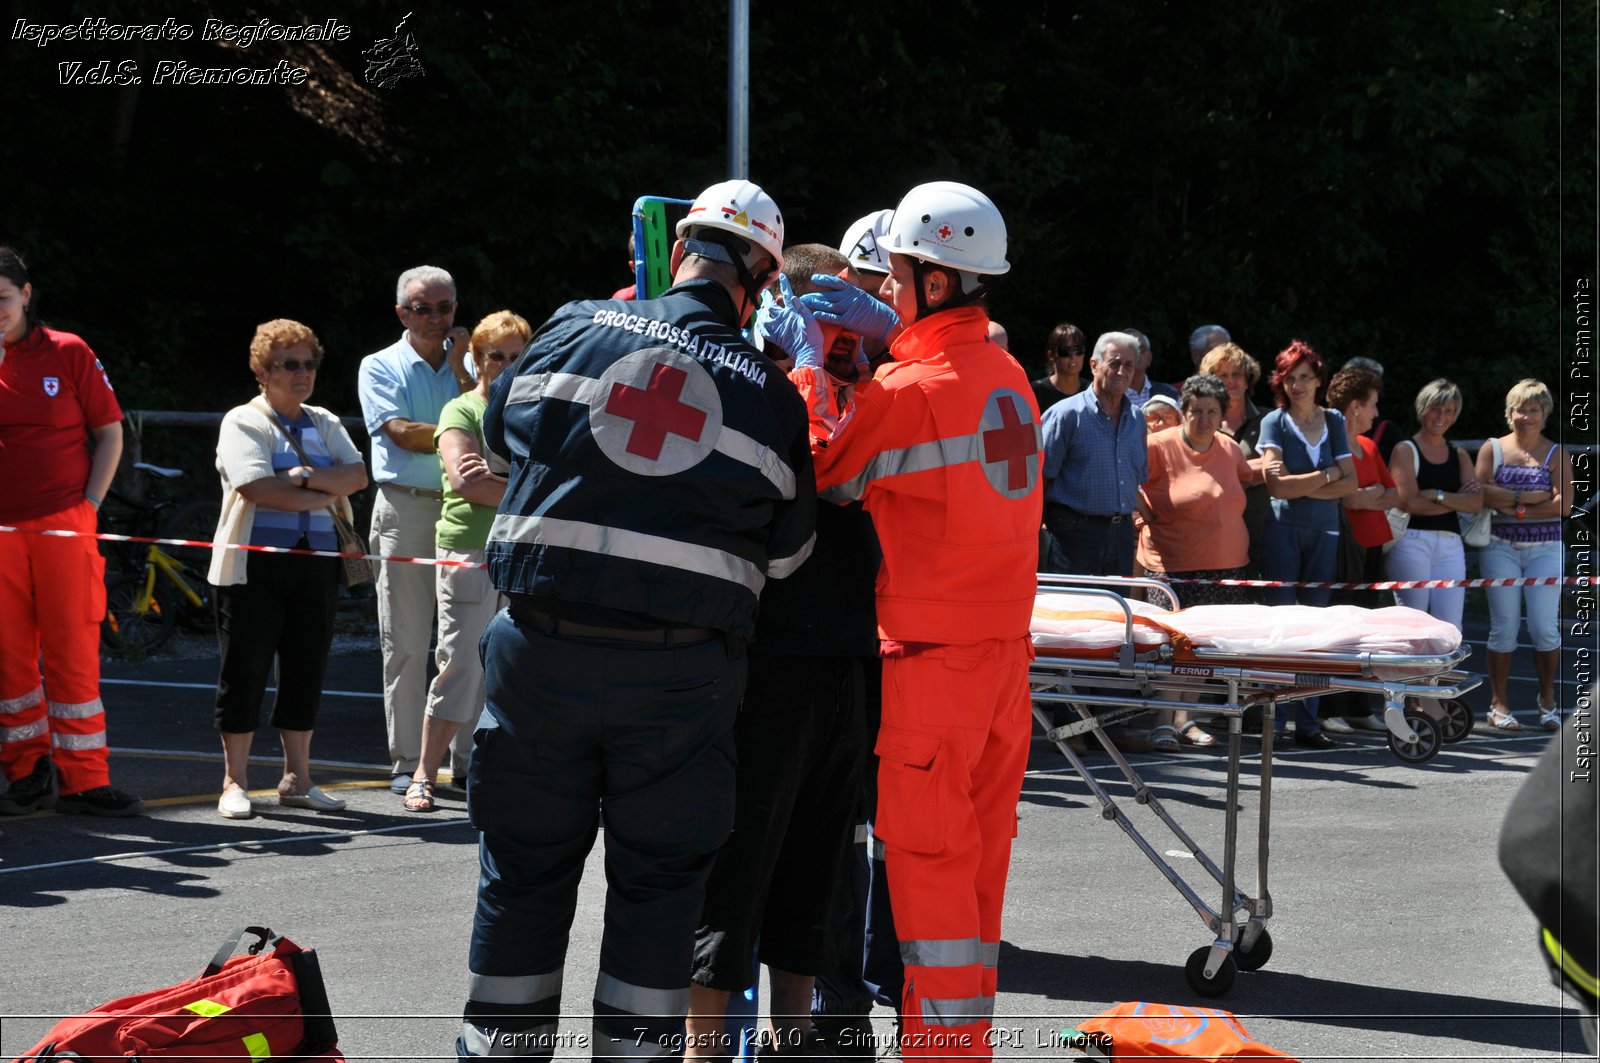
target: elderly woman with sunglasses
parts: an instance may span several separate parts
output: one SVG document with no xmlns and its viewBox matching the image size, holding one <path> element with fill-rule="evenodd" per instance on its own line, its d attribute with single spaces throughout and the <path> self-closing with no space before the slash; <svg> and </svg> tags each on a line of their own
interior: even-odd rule
<svg viewBox="0 0 1600 1063">
<path fill-rule="evenodd" d="M 490 527 L 506 486 L 508 466 L 484 446 L 481 426 L 492 384 L 523 350 L 533 334 L 527 320 L 505 309 L 487 316 L 472 330 L 469 350 L 476 372 L 476 387 L 444 405 L 433 437 L 441 461 L 443 501 L 435 531 L 437 559 L 454 563 L 435 568 L 438 631 L 436 674 L 430 686 L 423 723 L 419 764 L 402 800 L 408 811 L 429 812 L 436 807 L 433 791 L 444 754 L 454 745 L 453 766 L 467 765 L 472 746 L 472 727 L 484 705 L 484 677 L 478 650 L 479 638 L 501 603 L 481 563 Z M 464 780 L 452 777 L 458 787 Z"/>
<path fill-rule="evenodd" d="M 261 394 L 226 413 L 219 434 L 216 463 L 223 487 L 223 502 L 208 579 L 215 586 L 221 663 L 215 705 L 224 754 L 224 781 L 217 812 L 226 819 L 243 819 L 254 815 L 246 784 L 249 755 L 269 677 L 277 663 L 277 689 L 271 720 L 279 731 L 285 762 L 277 788 L 278 805 L 324 811 L 341 811 L 346 803 L 311 784 L 309 751 L 332 637 L 341 566 L 337 557 L 228 549 L 240 545 L 335 552 L 340 549 L 330 507 L 351 518 L 349 496 L 367 487 L 364 459 L 335 414 L 308 403 L 324 351 L 311 329 L 296 321 L 278 319 L 259 325 L 250 345 L 249 363 Z"/>
</svg>

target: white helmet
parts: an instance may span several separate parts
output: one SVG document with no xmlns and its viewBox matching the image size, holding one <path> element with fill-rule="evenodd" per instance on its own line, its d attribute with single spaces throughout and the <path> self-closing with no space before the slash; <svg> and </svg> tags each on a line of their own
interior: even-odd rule
<svg viewBox="0 0 1600 1063">
<path fill-rule="evenodd" d="M 780 271 L 783 263 L 784 222 L 775 201 L 756 184 L 736 179 L 717 183 L 707 188 L 696 198 L 684 218 L 677 223 L 676 236 L 691 237 L 700 229 L 714 229 L 733 233 L 772 257 Z M 754 265 L 748 258 L 745 267 Z"/>
<path fill-rule="evenodd" d="M 847 229 L 838 249 L 857 270 L 880 274 L 890 273 L 887 254 L 880 242 L 886 237 L 894 212 L 887 208 L 860 218 Z"/>
<path fill-rule="evenodd" d="M 1007 241 L 1004 221 L 991 200 L 978 190 L 962 183 L 941 181 L 919 185 L 906 194 L 896 209 L 883 245 L 886 251 L 905 255 L 973 274 L 1000 275 L 1011 269 L 1006 259 Z"/>
</svg>

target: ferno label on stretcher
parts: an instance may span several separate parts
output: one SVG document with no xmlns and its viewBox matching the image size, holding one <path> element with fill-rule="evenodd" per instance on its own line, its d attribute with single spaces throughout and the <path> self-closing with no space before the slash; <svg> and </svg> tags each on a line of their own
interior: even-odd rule
<svg viewBox="0 0 1600 1063">
<path fill-rule="evenodd" d="M 1156 1058 L 1181 1058 L 1197 1062 L 1240 1059 L 1272 1059 L 1299 1063 L 1294 1057 L 1252 1039 L 1232 1013 L 1217 1009 L 1142 1002 L 1123 1002 L 1076 1026 L 1085 1039 L 1080 1050 L 1090 1058 L 1113 1060 Z"/>
</svg>

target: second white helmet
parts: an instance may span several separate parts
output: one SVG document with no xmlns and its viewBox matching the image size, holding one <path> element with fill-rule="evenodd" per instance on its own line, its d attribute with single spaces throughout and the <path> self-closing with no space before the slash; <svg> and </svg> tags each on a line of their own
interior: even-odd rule
<svg viewBox="0 0 1600 1063">
<path fill-rule="evenodd" d="M 961 183 L 941 181 L 918 185 L 907 193 L 896 208 L 883 244 L 887 252 L 899 253 L 974 274 L 997 275 L 1006 273 L 1011 267 L 1006 259 L 1007 239 L 1004 221 L 994 203 L 979 190 Z"/>
<path fill-rule="evenodd" d="M 779 271 L 783 264 L 784 223 L 776 203 L 762 188 L 749 181 L 736 179 L 717 183 L 705 189 L 694 201 L 685 217 L 676 224 L 676 235 L 680 237 L 692 236 L 696 230 L 707 228 L 730 232 L 746 240 L 773 258 Z"/>
<path fill-rule="evenodd" d="M 888 208 L 867 215 L 854 222 L 845 232 L 838 250 L 859 270 L 885 275 L 889 273 L 888 254 L 881 242 L 886 238 L 894 212 Z"/>
</svg>

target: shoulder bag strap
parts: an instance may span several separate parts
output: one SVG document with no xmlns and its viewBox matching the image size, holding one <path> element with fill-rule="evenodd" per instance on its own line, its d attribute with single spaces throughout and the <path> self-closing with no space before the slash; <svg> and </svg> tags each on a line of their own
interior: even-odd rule
<svg viewBox="0 0 1600 1063">
<path fill-rule="evenodd" d="M 312 465 L 300 444 L 288 430 L 279 417 L 274 413 L 270 418 L 273 423 L 289 442 L 304 466 L 310 468 Z M 333 515 L 336 524 L 341 517 L 336 503 L 325 508 Z"/>
</svg>

